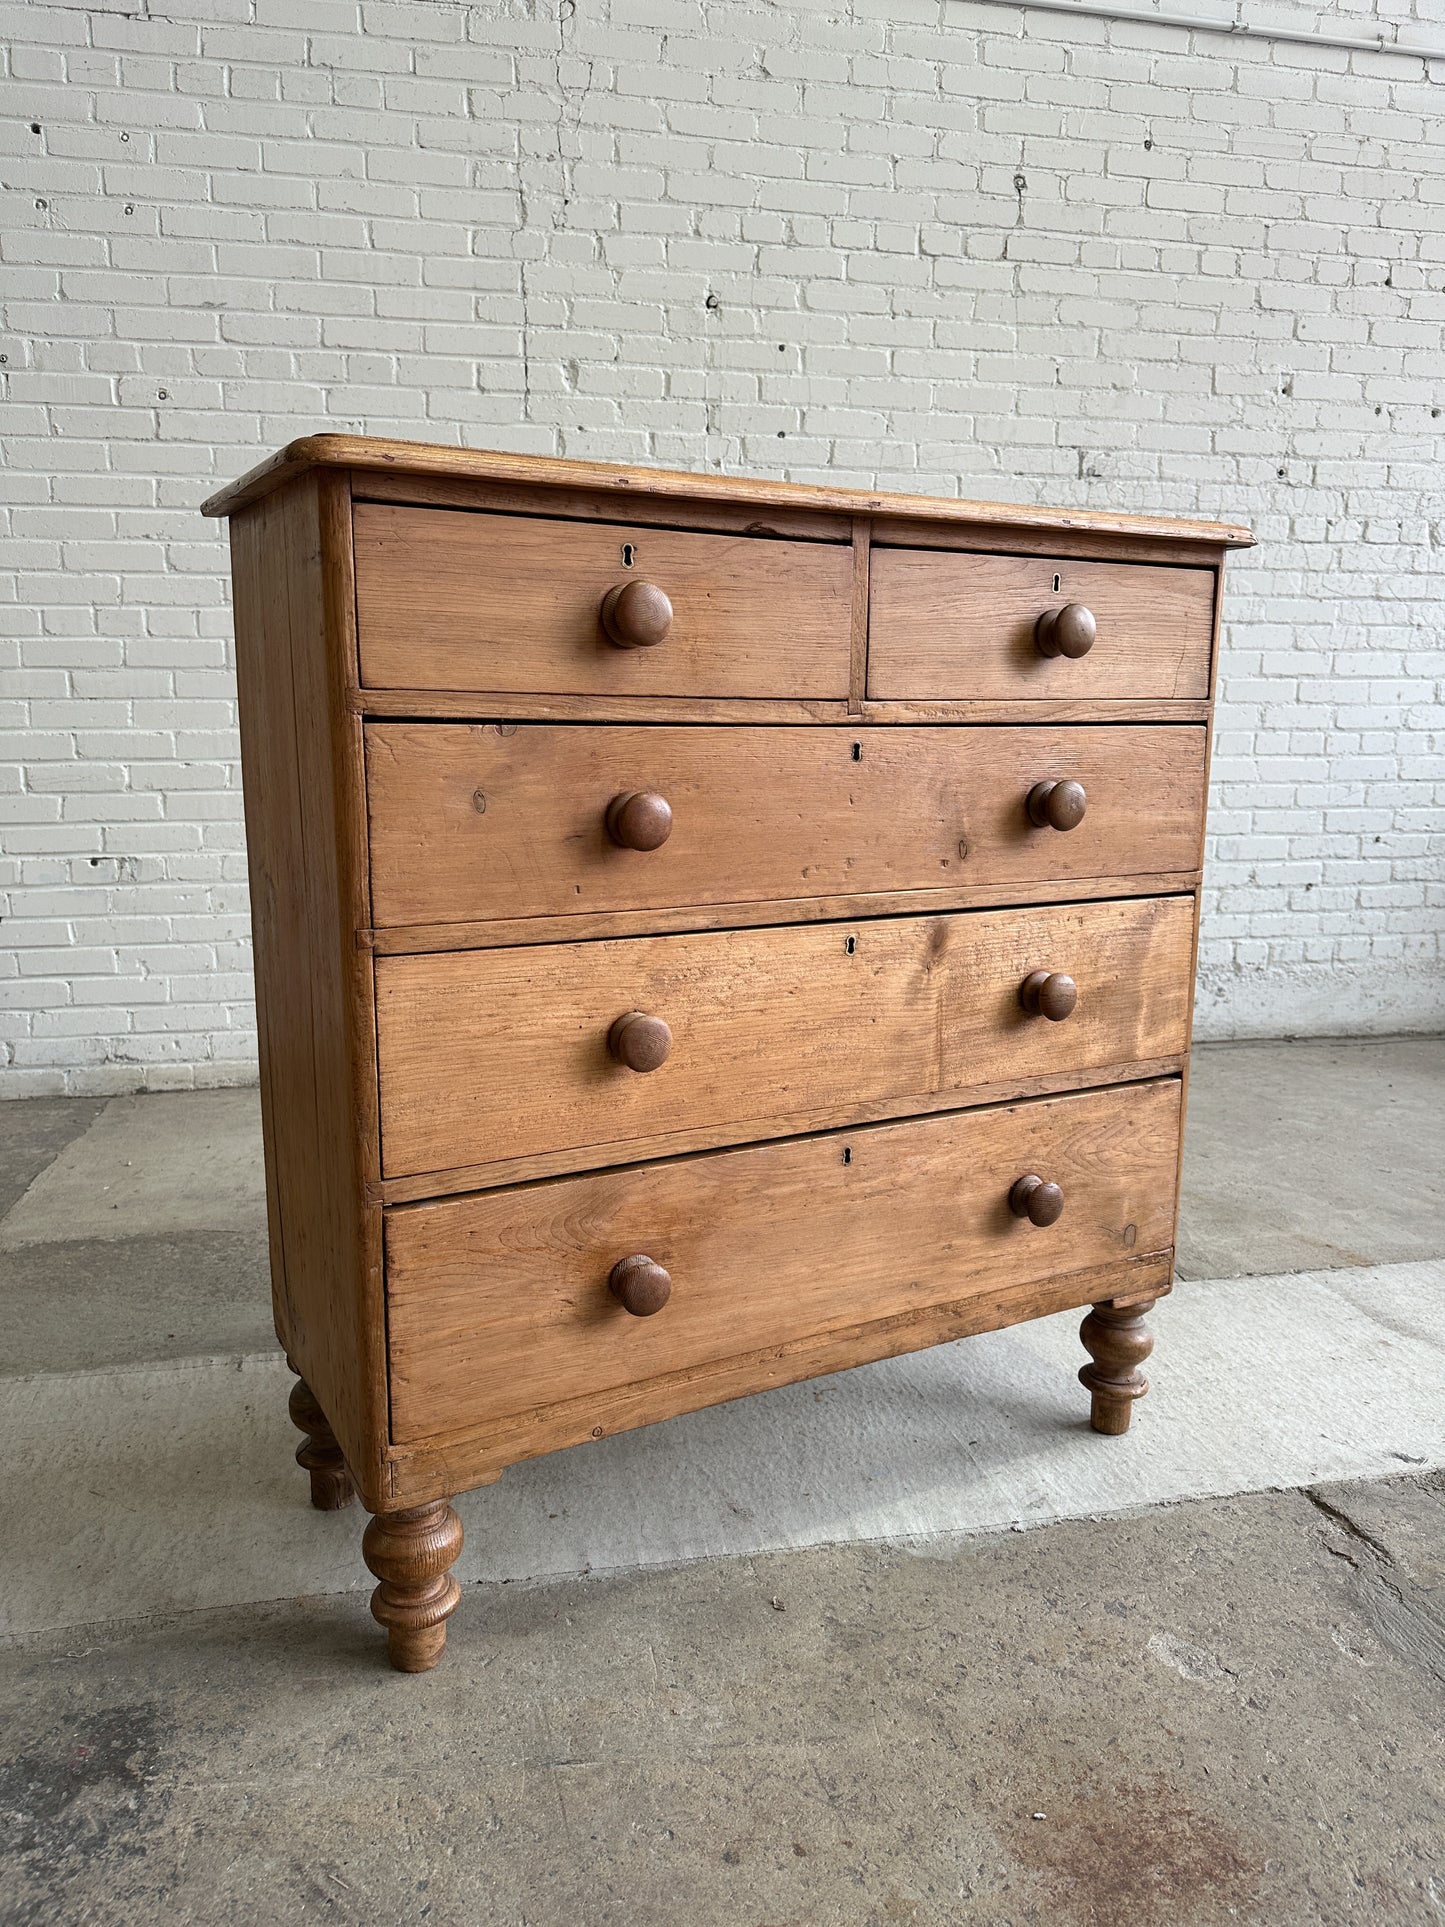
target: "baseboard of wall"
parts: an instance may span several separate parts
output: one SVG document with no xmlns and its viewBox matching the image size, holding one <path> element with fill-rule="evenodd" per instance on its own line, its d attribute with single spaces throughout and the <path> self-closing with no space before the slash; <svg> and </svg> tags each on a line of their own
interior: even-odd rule
<svg viewBox="0 0 1445 1927">
<path fill-rule="evenodd" d="M 1361 1037 L 1445 1032 L 1445 972 L 1436 963 L 1386 965 L 1374 962 L 1356 967 L 1336 962 L 1317 965 L 1247 969 L 1201 969 L 1197 986 L 1195 1036 L 1198 1041 L 1308 1037 Z"/>
<path fill-rule="evenodd" d="M 174 1064 L 155 1066 L 120 1063 L 60 1068 L 7 1068 L 0 1072 L 0 1101 L 47 1097 L 107 1097 L 154 1093 L 245 1088 L 258 1084 L 258 1066 L 253 1058 L 220 1063 Z"/>
</svg>

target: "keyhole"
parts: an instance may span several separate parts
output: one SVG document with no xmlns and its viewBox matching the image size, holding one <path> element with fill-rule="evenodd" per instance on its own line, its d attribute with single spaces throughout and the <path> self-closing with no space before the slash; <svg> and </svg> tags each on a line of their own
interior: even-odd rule
<svg viewBox="0 0 1445 1927">
<path fill-rule="evenodd" d="M 621 550 L 623 566 L 630 569 L 634 566 L 635 556 L 635 547 L 630 543 L 624 543 Z M 1054 585 L 1057 589 L 1057 577 Z"/>
<path fill-rule="evenodd" d="M 855 954 L 856 944 L 856 937 L 850 935 L 846 938 L 845 945 L 845 953 L 850 956 Z"/>
<path fill-rule="evenodd" d="M 1056 573 L 1053 577 L 1052 589 L 1054 593 L 1059 593 L 1061 585 L 1061 576 Z"/>
<path fill-rule="evenodd" d="M 844 1147 L 842 1154 L 842 1161 L 845 1166 L 850 1165 L 852 1156 L 851 1147 Z"/>
<path fill-rule="evenodd" d="M 852 760 L 856 762 L 861 761 L 862 746 L 860 742 L 853 742 L 851 750 Z"/>
</svg>

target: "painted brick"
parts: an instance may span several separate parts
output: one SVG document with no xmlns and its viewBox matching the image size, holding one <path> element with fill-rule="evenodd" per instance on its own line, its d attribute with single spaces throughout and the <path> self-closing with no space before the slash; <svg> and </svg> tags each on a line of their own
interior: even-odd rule
<svg viewBox="0 0 1445 1927">
<path fill-rule="evenodd" d="M 166 0 L 34 1 L 0 9 L 10 56 L 4 143 L 15 214 L 0 244 L 7 441 L 0 510 L 12 575 L 0 588 L 7 761 L 1 1089 L 18 1094 L 212 1086 L 254 1074 L 225 537 L 195 518 L 201 496 L 281 441 L 326 427 L 729 472 L 1249 520 L 1262 545 L 1230 565 L 1201 962 L 1201 1035 L 1420 1028 L 1445 1023 L 1445 851 L 1438 592 L 1445 179 L 1436 96 L 1422 63 L 955 0 L 852 0 L 850 7 L 604 0 L 584 13 L 488 0 Z M 1367 0 L 1348 11 L 1360 32 L 1395 15 Z"/>
</svg>

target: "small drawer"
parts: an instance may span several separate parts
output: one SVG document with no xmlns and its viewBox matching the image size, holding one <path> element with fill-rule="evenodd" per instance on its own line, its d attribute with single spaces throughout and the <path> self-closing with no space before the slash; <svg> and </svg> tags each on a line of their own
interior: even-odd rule
<svg viewBox="0 0 1445 1927">
<path fill-rule="evenodd" d="M 383 1174 L 398 1178 L 544 1154 L 566 1154 L 576 1168 L 852 1121 L 886 1105 L 896 1114 L 966 1100 L 970 1090 L 993 1083 L 1023 1084 L 1178 1057 L 1186 1050 L 1193 898 L 1169 898 L 744 930 L 376 959 L 376 982 Z M 1027 1007 L 1043 976 L 1051 979 L 1044 1009 Z"/>
<path fill-rule="evenodd" d="M 846 699 L 849 681 L 853 552 L 844 545 L 360 503 L 353 514 L 361 679 L 365 686 L 502 693 Z"/>
<path fill-rule="evenodd" d="M 432 925 L 823 899 L 837 900 L 896 892 L 913 898 L 899 908 L 926 908 L 930 893 L 956 903 L 973 889 L 1018 888 L 1024 895 L 1061 894 L 1080 879 L 1191 877 L 1201 863 L 1205 734 L 1203 726 L 801 727 L 372 723 L 365 732 L 372 871 L 372 917 L 376 927 Z M 1085 794 L 1083 816 L 1065 834 L 1029 815 L 1028 798 L 1046 782 L 1077 784 Z M 629 831 L 609 806 L 629 796 L 660 798 L 667 814 L 641 812 L 644 843 L 665 827 L 665 840 L 640 850 L 618 843 Z"/>
<path fill-rule="evenodd" d="M 874 700 L 1037 699 L 1042 701 L 1204 699 L 1208 696 L 1215 581 L 1214 570 L 882 547 L 871 557 L 868 695 Z"/>
<path fill-rule="evenodd" d="M 1163 1081 L 809 1138 L 390 1210 L 385 1232 L 392 1435 L 399 1445 L 485 1426 L 507 1417 L 933 1307 L 1117 1264 L 1127 1290 L 1126 1261 L 1168 1252 L 1172 1242 L 1180 1109 L 1179 1082 Z M 1060 1188 L 1063 1211 L 1042 1227 L 1010 1208 L 1018 1181 L 1031 1175 Z M 796 1375 L 778 1358 L 773 1382 Z"/>
</svg>

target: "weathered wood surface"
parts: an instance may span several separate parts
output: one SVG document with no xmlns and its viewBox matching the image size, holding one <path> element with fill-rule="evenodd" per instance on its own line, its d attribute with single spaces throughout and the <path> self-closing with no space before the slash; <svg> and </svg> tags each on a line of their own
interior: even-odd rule
<svg viewBox="0 0 1445 1927">
<path fill-rule="evenodd" d="M 390 1211 L 386 1227 L 394 1435 L 399 1444 L 457 1431 L 828 1332 L 1168 1250 L 1173 1213 L 1180 1086 L 1174 1080 L 990 1110 L 975 1111 L 568 1179 Z M 646 1254 L 672 1276 L 672 1297 L 654 1318 L 630 1317 L 607 1287 L 612 1265 L 629 1254 Z M 1067 1202 L 1061 1221 L 1044 1231 L 1011 1215 L 1007 1196 L 1017 1177 L 1032 1170 L 1062 1185 Z"/>
<path fill-rule="evenodd" d="M 366 726 L 373 916 L 379 927 L 729 904 L 751 900 L 979 890 L 1003 884 L 1065 893 L 1074 878 L 1193 875 L 1199 863 L 1206 730 L 1200 726 L 983 728 L 595 726 L 377 722 Z M 666 844 L 648 853 L 618 849 L 606 832 L 606 810 L 614 795 L 654 790 L 667 798 L 675 821 Z M 1066 834 L 1033 826 L 1024 807 L 1029 788 L 1043 778 L 1080 780 L 1088 796 L 1085 820 Z"/>
<path fill-rule="evenodd" d="M 1251 546 L 1255 538 L 1246 527 L 1176 518 L 938 498 L 544 457 L 372 437 L 321 434 L 294 441 L 203 502 L 202 514 L 222 517 L 313 467 L 354 469 L 360 482 L 367 477 L 433 477 L 458 483 L 501 484 L 602 493 L 615 498 L 619 515 L 626 516 L 628 500 L 712 502 L 724 505 L 831 512 L 849 516 L 873 514 L 1025 530 L 1088 532 L 1226 546 Z"/>
<path fill-rule="evenodd" d="M 447 1622 L 461 1600 L 460 1586 L 449 1572 L 463 1545 L 462 1522 L 447 1500 L 439 1499 L 414 1508 L 384 1513 L 370 1520 L 363 1535 L 363 1557 L 379 1582 L 370 1599 L 373 1616 L 387 1629 L 389 1656 L 394 1669 L 404 1672 L 429 1671 L 438 1664 L 444 1652 Z"/>
<path fill-rule="evenodd" d="M 989 1291 L 862 1324 L 815 1334 L 716 1363 L 683 1369 L 656 1379 L 562 1401 L 474 1429 L 392 1447 L 389 1470 L 395 1504 L 411 1503 L 433 1493 L 495 1482 L 509 1464 L 779 1387 L 1109 1299 L 1136 1295 L 1151 1304 L 1172 1288 L 1172 1252 L 1139 1260 L 1126 1259 L 1090 1270 L 1059 1273 L 1021 1286 Z"/>
<path fill-rule="evenodd" d="M 357 690 L 352 700 L 357 713 L 375 717 L 428 718 L 469 722 L 508 720 L 614 723 L 715 723 L 808 725 L 862 721 L 886 725 L 929 724 L 1205 723 L 1210 709 L 1204 700 L 1162 699 L 959 699 L 876 702 L 865 699 L 852 709 L 843 698 L 792 701 L 780 698 L 639 697 L 624 695 L 562 695 L 488 692 L 483 698 L 476 691 L 393 688 Z"/>
<path fill-rule="evenodd" d="M 386 1428 L 379 1213 L 367 1201 L 367 1186 L 376 1176 L 376 1093 L 370 956 L 356 948 L 355 929 L 369 917 L 360 728 L 345 699 L 354 674 L 348 507 L 344 478 L 322 473 L 266 498 L 231 522 L 244 789 L 253 922 L 274 1304 L 278 1336 L 319 1402 L 365 1497 L 379 1497 Z"/>
<path fill-rule="evenodd" d="M 906 1097 L 815 1106 L 794 1113 L 776 1113 L 767 1120 L 765 1136 L 799 1135 L 961 1108 L 1005 1103 L 1181 1074 L 1186 1060 L 1177 1053 L 1158 1058 L 1137 1058 L 1075 1072 L 1055 1067 L 1042 1076 L 1009 1075 L 970 1087 L 962 1100 L 957 1092 L 910 1093 Z M 371 1190 L 374 1201 L 384 1205 L 411 1203 L 564 1175 L 594 1166 L 601 1154 L 575 1149 L 523 1155 L 383 1180 Z M 759 1139 L 758 1119 L 730 1117 L 694 1129 L 670 1130 L 651 1138 L 610 1142 L 604 1150 L 608 1165 L 615 1166 L 731 1147 Z"/>
<path fill-rule="evenodd" d="M 700 929 L 740 928 L 916 913 L 1032 904 L 1066 895 L 1070 902 L 1193 892 L 1200 880 L 1197 871 L 1136 876 L 1070 879 L 1064 892 L 1049 882 L 950 887 L 928 892 L 869 893 L 861 896 L 783 899 L 712 906 L 686 906 L 454 923 L 412 924 L 358 933 L 358 943 L 383 956 L 575 941 L 583 937 L 621 937 Z"/>
<path fill-rule="evenodd" d="M 984 699 L 1202 699 L 1208 691 L 1215 577 L 1214 570 L 876 547 L 872 555 L 868 695 L 873 700 Z M 1093 646 L 1079 659 L 1042 657 L 1034 641 L 1038 616 L 1075 602 L 1091 610 L 1099 627 Z"/>
<path fill-rule="evenodd" d="M 532 1454 L 844 1366 L 1091 1302 L 1095 1421 L 1120 1430 L 1145 1342 L 1134 1313 L 1169 1288 L 1222 554 L 1253 539 L 1230 525 L 901 497 L 326 436 L 294 444 L 206 507 L 231 515 L 277 1327 L 305 1380 L 296 1407 L 328 1503 L 353 1473 L 372 1512 L 385 1621 L 403 1665 L 434 1660 L 452 1602 L 448 1496 Z M 1038 614 L 1087 604 L 1098 630 L 1086 655 L 1047 659 L 1035 647 Z M 1023 799 L 1048 783 L 1084 786 L 1084 818 L 1064 831 L 1030 824 Z M 1042 971 L 1074 979 L 1049 1020 L 1019 1003 L 1023 980 Z M 653 583 L 645 647 L 638 612 L 602 600 L 625 583 Z M 651 797 L 642 829 L 607 805 L 639 791 Z M 609 1056 L 617 1018 L 655 1018 Z"/>
<path fill-rule="evenodd" d="M 849 684 L 853 560 L 850 546 L 385 506 L 359 503 L 354 515 L 362 683 L 369 685 L 489 691 L 847 699 Z M 618 648 L 602 632 L 599 611 L 608 590 L 644 580 L 666 591 L 674 616 L 665 638 L 650 647 Z"/>
<path fill-rule="evenodd" d="M 1192 904 L 1174 898 L 648 938 L 376 960 L 383 1173 L 389 1178 L 570 1149 L 590 1163 L 648 1154 L 651 1139 L 715 1126 L 762 1137 L 788 1129 L 796 1113 L 848 1105 L 859 1115 L 884 1102 L 923 1102 L 1005 1077 L 1043 1077 L 1179 1053 L 1186 1033 Z M 673 1036 L 664 1064 L 642 1075 L 616 1061 L 607 1047 L 611 1026 L 630 1011 L 663 1021 Z M 1078 1008 L 1061 1024 L 1028 1014 L 1019 1000 L 1024 979 L 1039 968 L 1066 972 L 1078 985 Z"/>
</svg>

